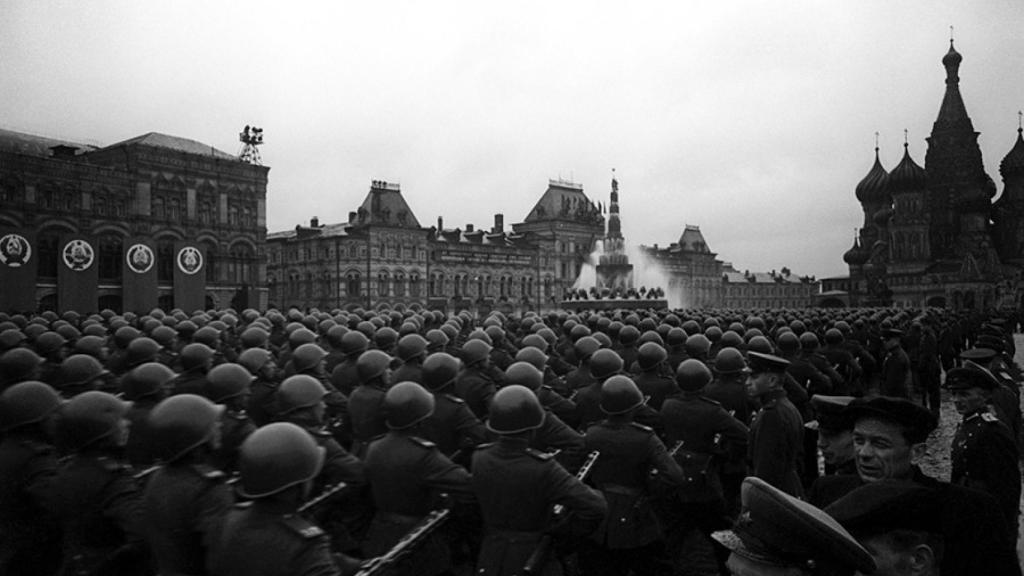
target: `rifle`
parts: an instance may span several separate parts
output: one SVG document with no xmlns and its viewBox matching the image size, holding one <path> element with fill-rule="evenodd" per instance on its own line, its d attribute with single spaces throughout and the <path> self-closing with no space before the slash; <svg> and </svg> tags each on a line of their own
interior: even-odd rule
<svg viewBox="0 0 1024 576">
<path fill-rule="evenodd" d="M 439 509 L 431 512 L 384 555 L 369 560 L 361 567 L 355 576 L 374 576 L 396 561 L 403 555 L 409 552 L 450 516 L 450 509 Z"/>
<path fill-rule="evenodd" d="M 541 539 L 537 546 L 531 554 L 522 570 L 522 574 L 527 576 L 540 574 L 543 570 L 548 554 L 553 543 L 553 537 L 549 534 L 545 534 Z M 583 481 L 588 476 L 599 456 L 600 452 L 595 450 L 591 452 L 575 476 L 577 480 Z M 562 516 L 565 512 L 565 507 L 560 504 L 556 504 L 553 508 L 553 515 L 556 519 Z"/>
<path fill-rule="evenodd" d="M 299 506 L 297 513 L 303 513 L 319 505 L 348 486 L 345 482 L 338 482 L 337 484 L 328 487 L 316 496 L 308 500 Z"/>
</svg>

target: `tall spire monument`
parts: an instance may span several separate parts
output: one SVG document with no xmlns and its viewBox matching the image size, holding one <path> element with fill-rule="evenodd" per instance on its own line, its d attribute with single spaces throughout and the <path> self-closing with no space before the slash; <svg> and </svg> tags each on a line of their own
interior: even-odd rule
<svg viewBox="0 0 1024 576">
<path fill-rule="evenodd" d="M 633 265 L 629 263 L 628 257 L 625 252 L 624 239 L 621 232 L 621 225 L 619 211 L 618 183 L 613 169 L 610 198 L 608 210 L 607 230 L 603 242 L 603 252 L 599 258 L 599 263 L 596 268 L 597 286 L 603 288 L 628 290 L 633 287 Z"/>
</svg>

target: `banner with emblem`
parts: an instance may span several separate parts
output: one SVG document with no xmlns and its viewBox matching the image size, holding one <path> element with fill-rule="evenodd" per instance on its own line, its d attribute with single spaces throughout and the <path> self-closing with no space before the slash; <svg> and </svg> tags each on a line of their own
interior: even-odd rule
<svg viewBox="0 0 1024 576">
<path fill-rule="evenodd" d="M 38 264 L 38 257 L 35 231 L 0 226 L 0 311 L 25 313 L 37 311 L 37 304 L 35 299 Z"/>
<path fill-rule="evenodd" d="M 179 308 L 190 314 L 196 310 L 205 309 L 206 277 L 206 254 L 202 247 L 197 243 L 185 241 L 175 243 L 174 260 L 174 297 L 175 307 Z"/>
<path fill-rule="evenodd" d="M 133 237 L 128 239 L 124 246 L 123 279 L 123 303 L 124 311 L 130 311 L 139 314 L 147 313 L 157 306 L 158 296 L 156 255 L 155 246 L 151 240 L 140 237 Z"/>
<path fill-rule="evenodd" d="M 79 234 L 63 235 L 58 246 L 57 262 L 58 270 L 58 307 L 60 311 L 72 310 L 82 314 L 98 312 L 98 282 L 99 272 L 97 245 L 92 237 Z"/>
</svg>

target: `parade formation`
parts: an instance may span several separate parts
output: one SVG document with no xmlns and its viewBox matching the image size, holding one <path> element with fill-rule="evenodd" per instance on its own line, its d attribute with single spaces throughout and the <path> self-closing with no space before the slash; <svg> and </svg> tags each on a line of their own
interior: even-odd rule
<svg viewBox="0 0 1024 576">
<path fill-rule="evenodd" d="M 4 574 L 418 574 L 872 574 L 1020 574 L 1016 546 L 1021 480 L 1018 467 L 1021 420 L 1013 315 L 931 309 L 617 310 L 478 316 L 412 308 L 399 310 L 230 310 L 78 314 L 0 315 L 0 571 Z M 942 386 L 962 417 L 951 445 L 951 481 L 929 477 L 918 466 L 929 436 L 939 424 Z"/>
</svg>

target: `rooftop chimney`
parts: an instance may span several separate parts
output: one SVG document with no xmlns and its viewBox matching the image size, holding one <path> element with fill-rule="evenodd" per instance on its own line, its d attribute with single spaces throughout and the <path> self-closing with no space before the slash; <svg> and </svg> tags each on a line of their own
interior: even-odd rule
<svg viewBox="0 0 1024 576">
<path fill-rule="evenodd" d="M 349 211 L 348 221 L 350 224 L 355 222 L 357 218 L 357 212 L 353 211 Z"/>
<path fill-rule="evenodd" d="M 494 225 L 492 233 L 497 234 L 503 232 L 503 214 L 494 214 Z"/>
<path fill-rule="evenodd" d="M 474 232 L 474 225 L 472 224 L 467 224 L 465 228 L 466 233 L 470 233 Z"/>
<path fill-rule="evenodd" d="M 310 225 L 311 228 L 318 228 L 319 226 L 319 220 L 317 216 L 315 216 L 311 218 Z"/>
<path fill-rule="evenodd" d="M 438 216 L 437 221 L 437 228 L 439 232 L 444 230 L 443 225 L 443 218 L 440 216 Z"/>
</svg>

